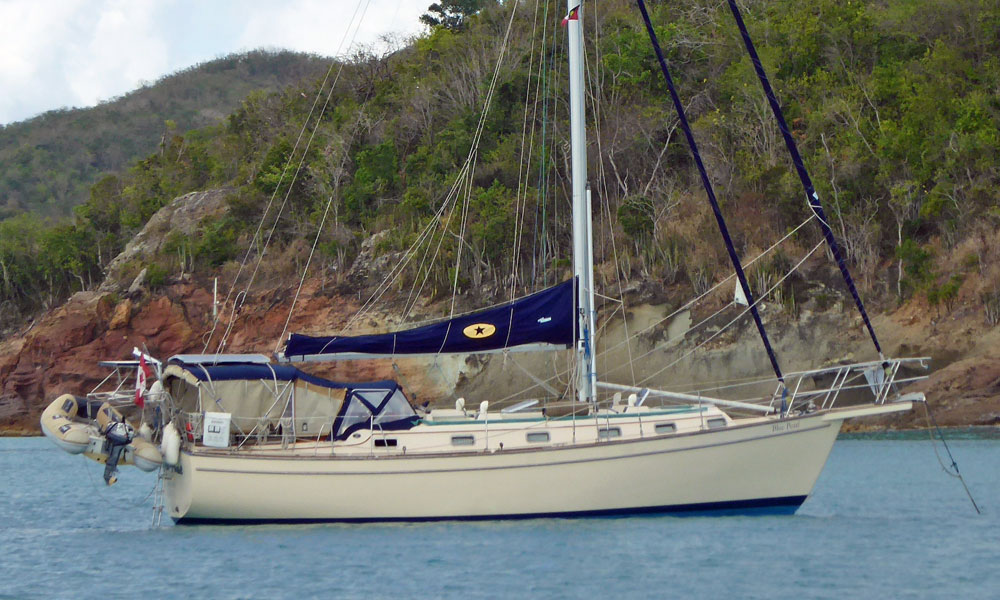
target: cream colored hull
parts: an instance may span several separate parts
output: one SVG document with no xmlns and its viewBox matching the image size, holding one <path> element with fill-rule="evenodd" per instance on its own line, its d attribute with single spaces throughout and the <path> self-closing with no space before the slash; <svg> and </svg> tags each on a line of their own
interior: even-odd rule
<svg viewBox="0 0 1000 600">
<path fill-rule="evenodd" d="M 369 458 L 249 456 L 182 452 L 180 473 L 167 473 L 164 489 L 167 513 L 178 522 L 352 521 L 517 518 L 548 515 L 583 515 L 723 509 L 769 508 L 792 513 L 813 489 L 844 418 L 909 409 L 908 404 L 848 410 L 825 411 L 783 420 L 770 420 L 693 433 L 534 450 Z"/>
</svg>

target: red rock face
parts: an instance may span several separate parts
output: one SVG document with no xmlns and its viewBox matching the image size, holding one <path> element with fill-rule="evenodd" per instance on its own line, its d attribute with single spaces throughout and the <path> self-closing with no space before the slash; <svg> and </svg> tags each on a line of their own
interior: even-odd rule
<svg viewBox="0 0 1000 600">
<path fill-rule="evenodd" d="M 175 354 L 212 352 L 272 354 L 288 331 L 317 334 L 339 331 L 358 310 L 357 296 L 332 297 L 316 279 L 305 282 L 292 319 L 288 317 L 296 282 L 284 281 L 278 291 L 253 292 L 238 312 L 221 350 L 219 346 L 233 311 L 232 301 L 219 307 L 220 322 L 213 327 L 213 297 L 210 279 L 202 285 L 183 280 L 151 294 L 143 291 L 122 299 L 114 292 L 129 287 L 124 274 L 129 262 L 162 249 L 167 229 L 191 235 L 204 217 L 224 213 L 229 189 L 219 189 L 192 193 L 178 198 L 159 211 L 108 267 L 108 277 L 98 290 L 77 293 L 60 306 L 46 313 L 25 329 L 0 342 L 0 432 L 38 433 L 39 412 L 54 398 L 63 393 L 89 394 L 109 373 L 98 361 L 131 359 L 133 347 L 143 348 L 162 360 Z M 448 377 L 428 374 L 429 369 L 418 361 L 394 367 L 390 360 L 307 366 L 305 370 L 341 380 L 401 379 L 418 394 L 445 389 L 450 393 Z M 360 270 L 368 269 L 373 236 Z M 273 274 L 275 288 L 286 273 Z M 373 320 L 365 325 L 381 326 Z"/>
<path fill-rule="evenodd" d="M 37 415 L 51 399 L 63 393 L 85 394 L 93 389 L 109 372 L 97 364 L 102 360 L 129 359 L 133 347 L 145 347 L 159 357 L 194 350 L 205 324 L 189 322 L 182 302 L 172 300 L 170 295 L 175 294 L 187 301 L 211 298 L 202 290 L 184 283 L 144 302 L 125 300 L 115 304 L 113 295 L 90 292 L 78 293 L 62 306 L 47 314 L 16 338 L 21 343 L 6 343 L 0 347 L 0 399 L 5 399 L 6 414 L 0 414 L 0 427 L 37 429 Z"/>
<path fill-rule="evenodd" d="M 109 372 L 98 361 L 130 359 L 133 347 L 145 348 L 154 356 L 165 359 L 180 353 L 201 353 L 216 350 L 227 324 L 222 320 L 213 332 L 211 286 L 181 282 L 144 297 L 119 300 L 113 293 L 80 292 L 18 334 L 0 341 L 0 432 L 38 434 L 38 417 L 46 405 L 63 392 L 82 395 L 91 391 Z M 291 330 L 312 335 L 340 331 L 360 307 L 356 296 L 331 296 L 312 281 L 304 286 L 292 318 L 286 325 L 294 288 L 255 294 L 241 309 L 224 346 L 223 352 L 272 354 Z M 940 425 L 1000 425 L 1000 357 L 994 352 L 978 352 L 966 358 L 958 352 L 953 358 L 937 360 L 930 378 L 907 390 L 926 392 Z M 468 366 L 443 359 L 386 360 L 307 364 L 302 369 L 340 381 L 395 379 L 402 384 L 409 398 L 419 404 L 431 398 L 436 403 L 453 401 Z M 851 422 L 854 428 L 926 427 L 926 418 L 921 410 L 873 422 Z M 492 397 L 506 393 L 503 386 L 511 373 L 494 374 L 488 391 Z M 914 323 L 898 340 L 925 340 L 927 327 Z M 366 318 L 365 327 L 385 329 L 387 324 Z M 949 348 L 948 339 L 927 341 L 940 348 Z M 232 312 L 231 302 L 219 313 L 226 320 Z M 983 332 L 984 340 L 992 345 L 993 331 Z M 914 354 L 900 346 L 899 355 Z"/>
<path fill-rule="evenodd" d="M 165 359 L 179 353 L 202 353 L 212 328 L 212 289 L 189 283 L 178 283 L 146 298 L 115 301 L 115 296 L 109 293 L 83 292 L 76 294 L 62 306 L 46 314 L 30 327 L 0 344 L 0 430 L 37 432 L 39 414 L 50 401 L 62 393 L 87 394 L 107 376 L 108 370 L 97 365 L 100 360 L 130 360 L 133 347 L 145 348 L 154 356 Z M 224 352 L 272 354 L 286 322 L 291 295 L 266 295 L 243 306 L 227 340 Z M 289 330 L 320 333 L 332 331 L 343 325 L 356 309 L 354 301 L 317 295 L 314 288 L 307 285 L 299 299 Z M 393 378 L 394 371 L 389 360 L 361 366 L 350 364 L 330 365 L 308 369 L 318 374 L 348 380 Z M 214 352 L 226 326 L 223 321 L 211 337 L 210 351 Z"/>
</svg>

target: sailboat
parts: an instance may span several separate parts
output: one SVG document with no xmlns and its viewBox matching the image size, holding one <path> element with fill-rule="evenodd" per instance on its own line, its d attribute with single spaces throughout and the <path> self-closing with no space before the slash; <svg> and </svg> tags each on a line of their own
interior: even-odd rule
<svg viewBox="0 0 1000 600">
<path fill-rule="evenodd" d="M 597 323 L 584 116 L 581 2 L 568 0 L 567 13 L 572 152 L 573 278 L 549 288 L 495 307 L 396 332 L 356 336 L 290 336 L 275 359 L 264 355 L 186 354 L 160 361 L 137 350 L 137 360 L 105 363 L 114 370 L 155 370 L 157 379 L 142 399 L 156 417 L 136 430 L 116 408 L 133 401 L 120 378 L 115 392 L 79 399 L 63 395 L 42 416 L 43 431 L 64 449 L 106 463 L 105 478 L 110 484 L 118 465 L 131 463 L 160 473 L 162 510 L 177 523 L 233 523 L 533 518 L 693 512 L 793 513 L 811 493 L 844 420 L 907 411 L 924 396 L 900 393 L 906 367 L 923 365 L 923 359 L 879 359 L 793 373 L 779 370 L 744 273 L 716 209 L 739 282 L 737 293 L 753 315 L 776 373 L 773 393 L 742 400 L 604 381 L 595 366 Z M 311 374 L 295 366 L 318 361 L 363 360 L 402 356 L 536 351 L 565 350 L 573 353 L 572 408 L 559 414 L 537 397 L 498 409 L 500 398 L 460 399 L 445 408 L 414 409 L 399 381 L 336 381 Z M 867 396 L 844 406 L 844 397 Z"/>
</svg>

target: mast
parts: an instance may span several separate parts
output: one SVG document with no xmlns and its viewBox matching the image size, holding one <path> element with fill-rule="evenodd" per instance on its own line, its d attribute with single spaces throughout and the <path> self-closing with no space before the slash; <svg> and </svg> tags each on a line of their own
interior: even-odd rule
<svg viewBox="0 0 1000 600">
<path fill-rule="evenodd" d="M 581 0 L 567 0 L 567 15 L 564 21 L 568 31 L 571 132 L 571 143 L 574 270 L 577 279 L 578 359 L 577 386 L 579 400 L 583 402 L 593 401 L 596 384 L 596 372 L 594 366 L 595 351 L 593 334 L 595 320 L 593 286 L 593 259 L 590 214 L 589 190 L 587 182 L 587 164 L 584 93 L 584 77 Z"/>
</svg>

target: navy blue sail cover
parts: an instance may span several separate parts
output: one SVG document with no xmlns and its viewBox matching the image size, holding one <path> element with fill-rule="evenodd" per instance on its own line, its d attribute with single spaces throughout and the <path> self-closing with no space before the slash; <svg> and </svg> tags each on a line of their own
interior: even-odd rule
<svg viewBox="0 0 1000 600">
<path fill-rule="evenodd" d="M 177 364 L 193 375 L 200 381 L 254 380 L 275 381 L 303 381 L 315 386 L 346 390 L 344 402 L 334 420 L 332 431 L 332 439 L 343 440 L 355 431 L 375 427 L 383 431 L 408 429 L 419 422 L 419 418 L 397 382 L 390 380 L 366 382 L 337 382 L 303 372 L 291 366 L 265 363 L 236 363 L 211 365 L 172 360 L 171 364 Z"/>
<path fill-rule="evenodd" d="M 354 336 L 315 337 L 292 333 L 283 354 L 286 360 L 319 355 L 354 354 L 386 355 L 483 352 L 532 344 L 548 344 L 569 347 L 575 342 L 576 326 L 574 315 L 575 297 L 575 278 L 555 286 L 501 306 L 420 327 L 392 333 Z"/>
</svg>

